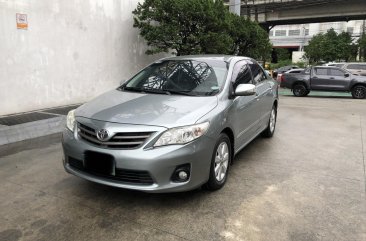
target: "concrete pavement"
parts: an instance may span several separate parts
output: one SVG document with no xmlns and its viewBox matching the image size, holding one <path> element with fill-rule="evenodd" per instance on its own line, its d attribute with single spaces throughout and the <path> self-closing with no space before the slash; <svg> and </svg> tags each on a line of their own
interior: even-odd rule
<svg viewBox="0 0 366 241">
<path fill-rule="evenodd" d="M 366 240 L 366 205 L 365 182 L 366 130 L 366 101 L 343 98 L 333 98 L 313 97 L 299 98 L 284 96 L 280 101 L 277 130 L 275 136 L 271 139 L 258 138 L 237 155 L 226 186 L 217 192 L 198 190 L 186 193 L 168 194 L 149 194 L 118 189 L 91 183 L 65 173 L 61 163 L 62 154 L 58 134 L 31 141 L 0 148 L 0 177 L 2 181 L 0 187 L 0 240 L 272 240 L 276 241 L 281 240 Z"/>
</svg>

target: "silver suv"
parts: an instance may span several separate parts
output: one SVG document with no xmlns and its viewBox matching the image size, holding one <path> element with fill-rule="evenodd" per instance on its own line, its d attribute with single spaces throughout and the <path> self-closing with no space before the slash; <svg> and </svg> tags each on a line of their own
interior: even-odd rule
<svg viewBox="0 0 366 241">
<path fill-rule="evenodd" d="M 345 63 L 342 68 L 347 70 L 353 74 L 357 75 L 366 76 L 366 63 Z"/>
<path fill-rule="evenodd" d="M 148 66 L 118 88 L 106 93 L 70 112 L 67 117 L 67 126 L 63 133 L 64 166 L 67 172 L 91 181 L 112 186 L 149 192 L 171 192 L 191 190 L 203 185 L 209 189 L 214 190 L 221 188 L 226 182 L 229 168 L 234 156 L 259 134 L 270 138 L 274 133 L 276 121 L 278 102 L 278 85 L 253 59 L 234 56 L 183 56 L 163 59 Z"/>
</svg>

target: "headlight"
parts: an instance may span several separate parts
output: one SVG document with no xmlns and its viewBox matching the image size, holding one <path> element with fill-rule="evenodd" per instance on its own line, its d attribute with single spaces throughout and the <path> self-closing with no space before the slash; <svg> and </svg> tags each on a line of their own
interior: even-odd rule
<svg viewBox="0 0 366 241">
<path fill-rule="evenodd" d="M 71 110 L 71 112 L 70 110 L 67 116 L 66 125 L 69 130 L 73 132 L 74 131 L 75 123 L 75 113 L 74 115 L 75 110 Z"/>
<path fill-rule="evenodd" d="M 205 134 L 209 126 L 209 122 L 204 122 L 206 123 L 196 124 L 197 125 L 179 127 L 170 129 L 164 132 L 156 142 L 154 145 L 154 147 L 169 145 L 176 144 L 184 144 L 194 140 L 201 136 Z"/>
</svg>

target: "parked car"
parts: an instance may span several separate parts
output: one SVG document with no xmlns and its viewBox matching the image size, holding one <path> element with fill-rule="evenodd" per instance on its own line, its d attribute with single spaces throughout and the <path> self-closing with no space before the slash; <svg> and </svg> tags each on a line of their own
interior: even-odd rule
<svg viewBox="0 0 366 241">
<path fill-rule="evenodd" d="M 293 69 L 297 69 L 300 67 L 293 65 L 289 66 L 285 66 L 274 70 L 273 73 L 273 77 L 276 78 L 278 74 L 281 74 L 289 70 Z"/>
<path fill-rule="evenodd" d="M 353 74 L 357 75 L 366 76 L 366 63 L 346 63 L 341 67 L 347 70 Z"/>
<path fill-rule="evenodd" d="M 305 70 L 301 68 L 296 68 L 298 69 L 292 69 L 285 72 L 284 73 L 291 74 L 298 74 L 302 72 L 303 71 Z M 281 82 L 281 78 L 283 74 L 282 72 L 281 74 L 278 74 L 277 77 L 277 82 L 281 83 L 279 82 Z"/>
<path fill-rule="evenodd" d="M 64 153 L 63 164 L 67 172 L 94 182 L 117 187 L 152 192 L 170 192 L 185 191 L 204 186 L 211 190 L 217 190 L 225 184 L 230 164 L 237 153 L 260 134 L 266 137 L 271 137 L 275 131 L 278 103 L 278 85 L 252 58 L 232 56 L 204 56 L 184 56 L 162 59 L 148 66 L 118 88 L 104 94 L 74 110 L 70 111 L 67 117 L 67 127 L 63 132 L 62 144 Z"/>
<path fill-rule="evenodd" d="M 325 66 L 331 66 L 336 67 L 343 68 L 343 66 L 347 63 L 341 63 L 331 62 L 333 63 L 329 63 L 322 65 Z"/>
<path fill-rule="evenodd" d="M 366 98 L 366 77 L 354 75 L 343 69 L 337 67 L 315 66 L 317 67 L 312 67 L 305 70 L 301 73 L 296 75 L 287 74 L 283 74 L 281 80 L 280 86 L 284 88 L 288 88 L 292 90 L 295 96 L 304 96 L 308 95 L 312 91 L 334 91 L 351 92 L 353 97 L 357 99 L 362 99 Z"/>
</svg>

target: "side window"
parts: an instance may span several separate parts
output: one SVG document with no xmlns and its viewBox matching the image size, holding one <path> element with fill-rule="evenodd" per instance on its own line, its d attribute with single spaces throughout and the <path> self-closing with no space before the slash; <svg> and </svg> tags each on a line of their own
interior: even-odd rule
<svg viewBox="0 0 366 241">
<path fill-rule="evenodd" d="M 318 75 L 327 75 L 327 71 L 328 72 L 326 68 L 316 68 L 315 70 L 315 74 Z"/>
<path fill-rule="evenodd" d="M 263 80 L 267 79 L 266 75 L 261 67 L 256 63 L 249 63 L 250 68 L 253 75 L 254 84 L 256 84 L 263 81 Z"/>
<path fill-rule="evenodd" d="M 248 66 L 244 61 L 239 61 L 241 62 L 236 63 L 233 70 L 233 74 L 232 78 L 234 90 L 239 84 L 243 84 L 252 83 L 252 76 L 250 72 L 250 70 Z"/>
<path fill-rule="evenodd" d="M 347 67 L 347 69 L 355 69 L 355 70 L 359 69 L 359 65 L 355 64 L 349 64 Z"/>
<path fill-rule="evenodd" d="M 334 69 L 330 69 L 330 75 L 333 76 L 344 76 L 344 72 L 340 71 L 342 70 Z"/>
</svg>

